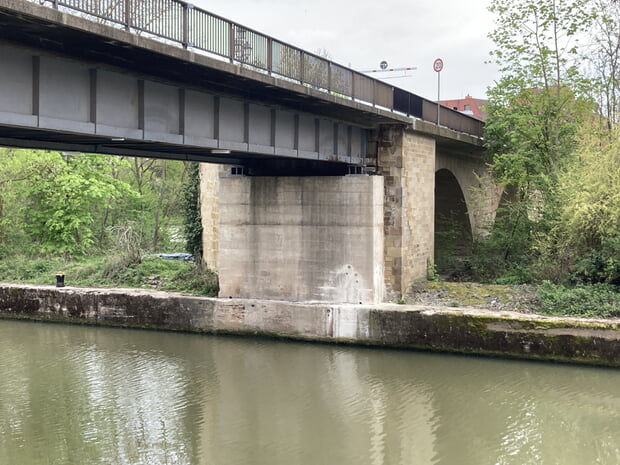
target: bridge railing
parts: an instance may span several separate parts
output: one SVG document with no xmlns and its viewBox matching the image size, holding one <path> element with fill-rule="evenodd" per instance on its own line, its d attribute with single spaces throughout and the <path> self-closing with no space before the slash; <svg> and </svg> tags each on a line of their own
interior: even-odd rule
<svg viewBox="0 0 620 465">
<path fill-rule="evenodd" d="M 66 9 L 78 12 L 95 19 L 141 33 L 145 33 L 188 47 L 227 59 L 232 63 L 240 63 L 269 74 L 336 95 L 392 111 L 406 114 L 431 122 L 438 122 L 451 129 L 482 137 L 483 123 L 445 107 L 440 107 L 435 103 L 414 94 L 392 86 L 315 54 L 311 53 L 179 0 L 38 0 Z"/>
</svg>

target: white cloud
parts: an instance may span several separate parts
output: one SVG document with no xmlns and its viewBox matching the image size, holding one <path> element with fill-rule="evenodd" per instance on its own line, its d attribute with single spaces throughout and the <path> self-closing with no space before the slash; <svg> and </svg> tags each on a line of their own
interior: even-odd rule
<svg viewBox="0 0 620 465">
<path fill-rule="evenodd" d="M 468 93 L 475 97 L 484 97 L 485 90 L 498 78 L 495 67 L 485 64 L 492 45 L 487 35 L 493 27 L 492 17 L 486 8 L 489 0 L 438 0 L 433 2 L 414 0 L 351 1 L 325 0 L 197 0 L 197 6 L 259 31 L 310 51 L 326 49 L 334 61 L 357 69 L 376 68 L 381 60 L 387 60 L 392 67 L 417 66 L 417 70 L 409 73 L 409 77 L 389 80 L 390 83 L 431 99 L 437 98 L 437 76 L 431 67 L 435 58 L 441 57 L 446 65 L 441 75 L 441 98 L 460 98 Z"/>
</svg>

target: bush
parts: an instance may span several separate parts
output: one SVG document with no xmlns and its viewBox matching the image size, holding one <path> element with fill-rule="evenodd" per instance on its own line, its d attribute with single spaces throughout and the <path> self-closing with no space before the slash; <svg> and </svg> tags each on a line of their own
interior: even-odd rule
<svg viewBox="0 0 620 465">
<path fill-rule="evenodd" d="M 583 284 L 573 287 L 554 284 L 549 281 L 543 281 L 537 291 L 541 312 L 552 315 L 564 315 L 586 317 L 620 317 L 620 295 L 617 287 L 609 284 L 599 283 L 588 285 Z"/>
<path fill-rule="evenodd" d="M 217 296 L 219 290 L 218 275 L 212 271 L 189 263 L 187 268 L 179 270 L 173 277 L 171 281 L 163 286 L 162 290 L 181 292 L 186 292 L 203 296 Z"/>
</svg>

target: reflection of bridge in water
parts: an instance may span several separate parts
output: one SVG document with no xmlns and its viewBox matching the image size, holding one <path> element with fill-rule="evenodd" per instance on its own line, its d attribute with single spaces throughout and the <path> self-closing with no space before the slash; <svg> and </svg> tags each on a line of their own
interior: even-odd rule
<svg viewBox="0 0 620 465">
<path fill-rule="evenodd" d="M 206 260 L 219 272 L 223 295 L 301 300 L 378 301 L 401 294 L 414 279 L 426 276 L 428 262 L 433 260 L 436 170 L 449 170 L 449 190 L 459 197 L 440 195 L 442 208 L 460 210 L 466 228 L 479 228 L 492 199 L 475 206 L 468 187 L 480 184 L 472 170 L 485 171 L 481 158 L 481 122 L 290 45 L 184 3 L 171 0 L 130 0 L 114 2 L 52 1 L 47 7 L 21 0 L 0 0 L 0 145 L 182 159 L 237 165 L 232 172 L 249 175 L 235 178 L 203 165 L 203 186 Z M 344 176 L 369 172 L 376 176 Z"/>
</svg>

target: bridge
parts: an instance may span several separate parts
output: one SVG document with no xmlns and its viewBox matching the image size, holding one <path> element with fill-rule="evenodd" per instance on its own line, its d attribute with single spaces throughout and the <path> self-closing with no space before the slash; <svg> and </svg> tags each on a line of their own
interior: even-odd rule
<svg viewBox="0 0 620 465">
<path fill-rule="evenodd" d="M 0 0 L 0 145 L 209 162 L 201 165 L 205 261 L 220 274 L 221 296 L 374 303 L 401 296 L 412 282 L 425 276 L 434 258 L 434 235 L 437 213 L 454 212 L 463 229 L 475 233 L 482 229 L 497 200 L 491 189 L 475 195 L 470 188 L 486 183 L 482 155 L 482 122 L 178 0 L 51 0 L 39 4 L 23 0 Z"/>
</svg>

